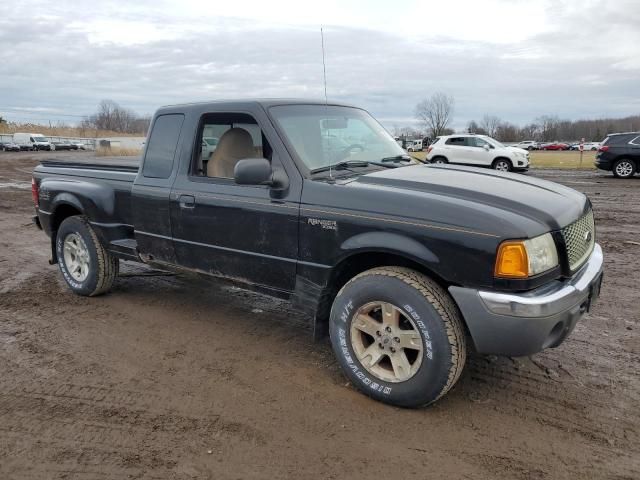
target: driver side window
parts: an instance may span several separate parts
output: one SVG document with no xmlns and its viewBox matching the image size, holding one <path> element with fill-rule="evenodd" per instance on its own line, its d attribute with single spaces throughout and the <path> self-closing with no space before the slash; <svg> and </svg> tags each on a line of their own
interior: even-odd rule
<svg viewBox="0 0 640 480">
<path fill-rule="evenodd" d="M 247 158 L 266 158 L 271 161 L 272 151 L 257 122 L 251 115 L 238 113 L 217 113 L 204 115 L 201 120 L 192 165 L 191 174 L 195 176 L 214 178 L 233 178 L 235 165 L 239 160 Z"/>
<path fill-rule="evenodd" d="M 490 146 L 489 143 L 482 139 L 477 137 L 468 137 L 468 145 L 474 147 L 483 148 L 486 146 Z"/>
</svg>

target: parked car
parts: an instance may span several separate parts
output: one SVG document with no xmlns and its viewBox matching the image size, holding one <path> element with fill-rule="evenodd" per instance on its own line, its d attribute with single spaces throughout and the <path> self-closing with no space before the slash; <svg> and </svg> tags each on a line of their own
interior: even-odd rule
<svg viewBox="0 0 640 480">
<path fill-rule="evenodd" d="M 529 169 L 529 151 L 519 148 L 505 146 L 493 138 L 484 135 L 468 134 L 460 134 L 437 137 L 428 149 L 426 159 L 430 162 L 438 164 L 447 163 L 489 167 L 503 171 L 524 171 Z"/>
<path fill-rule="evenodd" d="M 595 166 L 599 169 L 613 172 L 614 176 L 620 178 L 629 178 L 640 171 L 640 132 L 630 132 L 626 133 L 609 134 L 602 143 L 596 155 Z"/>
<path fill-rule="evenodd" d="M 19 145 L 22 150 L 51 150 L 51 142 L 45 137 L 41 134 L 29 133 L 13 133 L 13 142 Z"/>
<path fill-rule="evenodd" d="M 544 150 L 556 151 L 563 150 L 567 150 L 569 149 L 569 145 L 565 143 L 557 142 L 554 142 L 550 143 L 546 143 L 541 146 L 541 149 Z"/>
<path fill-rule="evenodd" d="M 44 161 L 33 171 L 32 188 L 37 224 L 51 237 L 52 257 L 69 289 L 79 295 L 92 296 L 108 292 L 117 276 L 120 258 L 158 266 L 164 270 L 189 271 L 223 279 L 289 300 L 309 314 L 317 339 L 327 334 L 343 372 L 359 390 L 377 400 L 407 408 L 430 404 L 448 392 L 459 378 L 465 363 L 468 337 L 478 353 L 525 356 L 562 343 L 599 295 L 604 255 L 595 240 L 594 218 L 589 198 L 575 190 L 543 180 L 460 166 L 413 165 L 384 160 L 404 158 L 404 152 L 382 126 L 362 109 L 322 102 L 274 100 L 201 103 L 164 107 L 154 114 L 145 151 L 139 165 L 95 163 L 91 157 L 71 163 Z M 339 162 L 323 154 L 322 139 L 329 130 L 345 139 L 378 137 L 355 150 L 345 149 Z M 202 133 L 222 125 L 231 126 L 222 135 L 205 171 L 198 175 Z M 255 158 L 258 148 L 265 158 Z"/>
<path fill-rule="evenodd" d="M 531 140 L 526 140 L 510 146 L 524 149 L 529 151 L 534 150 L 538 150 L 539 146 L 538 142 Z"/>
<path fill-rule="evenodd" d="M 74 148 L 76 150 L 86 150 L 87 148 L 85 143 L 77 141 L 72 141 L 71 144 Z"/>
<path fill-rule="evenodd" d="M 5 151 L 9 151 L 18 152 L 21 150 L 19 145 L 11 141 L 7 142 L 0 143 L 0 150 Z"/>
<path fill-rule="evenodd" d="M 65 151 L 77 149 L 77 148 L 68 141 L 53 141 L 51 145 L 51 150 L 61 151 Z"/>
<path fill-rule="evenodd" d="M 600 143 L 596 142 L 586 142 L 582 144 L 583 148 L 583 151 L 597 151 L 600 146 Z M 575 143 L 570 145 L 570 150 L 575 151 L 580 150 L 580 143 Z"/>
</svg>

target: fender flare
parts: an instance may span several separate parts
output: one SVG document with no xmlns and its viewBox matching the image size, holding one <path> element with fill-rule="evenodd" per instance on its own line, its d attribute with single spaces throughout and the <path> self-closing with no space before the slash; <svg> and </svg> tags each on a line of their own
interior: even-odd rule
<svg viewBox="0 0 640 480">
<path fill-rule="evenodd" d="M 102 217 L 109 218 L 114 214 L 115 208 L 115 193 L 112 187 L 96 183 L 92 183 L 84 181 L 73 181 L 52 179 L 48 180 L 45 179 L 40 186 L 40 190 L 47 190 L 52 193 L 53 197 L 49 205 L 49 210 L 53 213 L 61 204 L 67 204 L 76 208 L 84 214 L 90 215 L 92 220 L 98 220 Z"/>
<path fill-rule="evenodd" d="M 404 257 L 423 265 L 430 270 L 436 270 L 440 260 L 427 246 L 413 238 L 393 232 L 373 231 L 358 234 L 344 241 L 341 245 L 341 250 L 345 253 L 339 257 L 337 264 L 338 264 L 355 254 L 370 252 L 377 252 L 388 253 Z"/>
</svg>

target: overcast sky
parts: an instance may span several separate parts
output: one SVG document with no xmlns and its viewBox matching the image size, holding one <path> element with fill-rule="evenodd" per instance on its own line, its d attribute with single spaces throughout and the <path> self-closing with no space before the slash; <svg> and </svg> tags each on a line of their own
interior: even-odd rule
<svg viewBox="0 0 640 480">
<path fill-rule="evenodd" d="M 529 0 L 377 1 L 321 0 L 316 2 L 233 0 L 229 2 L 207 1 L 117 0 L 106 2 L 5 0 L 0 2 L 0 114 L 15 120 L 65 120 L 71 123 L 94 111 L 100 99 L 109 98 L 141 114 L 153 112 L 159 105 L 208 99 L 262 97 L 296 97 L 319 98 L 323 95 L 320 26 L 324 25 L 329 98 L 365 107 L 389 127 L 413 123 L 415 104 L 439 90 L 455 97 L 454 126 L 460 128 L 487 113 L 522 125 L 545 113 L 569 119 L 640 114 L 640 0 Z"/>
</svg>

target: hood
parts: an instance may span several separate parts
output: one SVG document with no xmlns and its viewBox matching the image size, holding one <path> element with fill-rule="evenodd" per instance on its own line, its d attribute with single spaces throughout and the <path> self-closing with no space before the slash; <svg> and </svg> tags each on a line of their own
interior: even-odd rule
<svg viewBox="0 0 640 480">
<path fill-rule="evenodd" d="M 393 197 L 406 197 L 401 202 L 403 216 L 418 218 L 495 234 L 507 238 L 529 238 L 564 227 L 581 217 L 590 206 L 587 197 L 581 193 L 559 184 L 518 174 L 501 172 L 474 167 L 422 165 L 377 171 L 358 177 L 351 185 L 364 188 L 372 187 L 380 192 L 378 196 L 383 203 L 399 204 Z"/>
<path fill-rule="evenodd" d="M 518 147 L 512 146 L 508 146 L 507 149 L 512 151 L 524 154 L 528 154 L 529 152 L 525 149 Z"/>
</svg>

